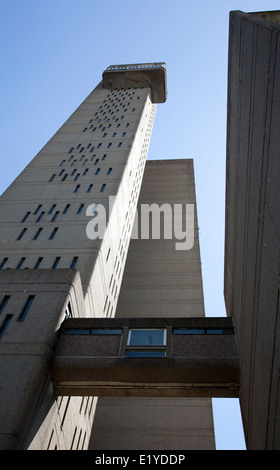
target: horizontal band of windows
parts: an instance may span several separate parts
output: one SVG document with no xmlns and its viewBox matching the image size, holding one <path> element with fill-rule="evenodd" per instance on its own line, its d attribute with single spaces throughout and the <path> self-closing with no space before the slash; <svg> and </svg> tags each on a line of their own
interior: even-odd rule
<svg viewBox="0 0 280 470">
<path fill-rule="evenodd" d="M 124 332 L 123 331 L 122 329 L 65 329 L 63 334 L 72 335 L 120 335 Z"/>
<path fill-rule="evenodd" d="M 215 335 L 219 334 L 226 335 L 234 335 L 234 329 L 232 328 L 189 328 L 185 329 L 181 328 L 183 329 L 173 329 L 173 334 L 176 335 L 198 335 L 211 334 Z"/>
</svg>

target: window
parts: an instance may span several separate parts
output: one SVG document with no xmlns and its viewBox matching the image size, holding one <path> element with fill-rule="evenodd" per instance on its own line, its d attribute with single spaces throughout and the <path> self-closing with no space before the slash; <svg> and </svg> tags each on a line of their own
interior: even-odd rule
<svg viewBox="0 0 280 470">
<path fill-rule="evenodd" d="M 149 350 L 127 350 L 125 354 L 126 357 L 166 357 L 166 353 L 165 351 Z"/>
<path fill-rule="evenodd" d="M 5 319 L 1 325 L 0 330 L 0 339 L 1 339 L 7 328 L 9 324 L 12 319 L 12 316 L 14 315 L 8 314 L 10 315 L 6 315 Z"/>
<path fill-rule="evenodd" d="M 27 228 L 24 228 L 18 237 L 17 240 L 21 240 L 23 237 L 27 230 Z"/>
<path fill-rule="evenodd" d="M 10 296 L 9 295 L 5 295 L 0 305 L 0 315 L 6 306 L 10 298 Z"/>
<path fill-rule="evenodd" d="M 58 227 L 54 228 L 54 229 L 50 237 L 50 240 L 53 240 L 58 230 Z"/>
<path fill-rule="evenodd" d="M 211 334 L 218 335 L 230 335 L 234 334 L 234 328 L 233 328 L 227 327 L 229 328 L 174 328 L 173 330 L 173 334 L 176 335 L 207 335 Z"/>
<path fill-rule="evenodd" d="M 56 175 L 57 174 L 54 174 L 50 177 L 49 182 L 53 181 Z"/>
<path fill-rule="evenodd" d="M 84 206 L 84 204 L 81 204 L 77 212 L 77 214 L 81 214 Z"/>
<path fill-rule="evenodd" d="M 95 163 L 93 164 L 96 165 L 97 165 L 99 161 L 99 159 L 96 159 Z"/>
<path fill-rule="evenodd" d="M 95 173 L 95 175 L 98 175 L 100 172 L 100 168 L 98 168 Z"/>
<path fill-rule="evenodd" d="M 106 187 L 106 184 L 103 184 L 101 188 L 100 192 L 104 192 Z"/>
<path fill-rule="evenodd" d="M 52 269 L 56 269 L 59 263 L 60 259 L 60 257 L 57 257 L 54 262 L 54 265 L 53 263 Z"/>
<path fill-rule="evenodd" d="M 41 213 L 38 218 L 37 221 L 38 222 L 42 219 L 45 213 L 46 212 L 41 212 Z"/>
<path fill-rule="evenodd" d="M 23 259 L 22 257 L 17 267 L 18 270 L 21 268 L 24 263 L 26 259 L 24 256 Z"/>
<path fill-rule="evenodd" d="M 85 169 L 84 174 L 83 172 L 84 177 L 88 172 L 88 169 Z"/>
<path fill-rule="evenodd" d="M 3 269 L 8 260 L 8 258 L 4 258 L 0 266 L 0 269 Z"/>
<path fill-rule="evenodd" d="M 38 269 L 40 266 L 43 259 L 43 257 L 39 257 L 34 267 L 34 269 Z"/>
<path fill-rule="evenodd" d="M 77 181 L 80 175 L 81 174 L 77 174 L 74 180 L 75 181 Z"/>
<path fill-rule="evenodd" d="M 128 337 L 128 346 L 166 346 L 166 329 L 130 329 Z"/>
<path fill-rule="evenodd" d="M 110 175 L 112 171 L 112 168 L 109 168 L 107 172 L 107 175 Z"/>
<path fill-rule="evenodd" d="M 68 176 L 68 174 L 65 174 L 62 179 L 61 181 L 65 181 Z"/>
<path fill-rule="evenodd" d="M 125 354 L 126 357 L 166 357 L 166 352 L 165 348 L 166 344 L 166 329 L 129 329 L 126 353 Z"/>
<path fill-rule="evenodd" d="M 56 220 L 59 214 L 59 211 L 56 211 L 52 219 L 51 220 L 52 222 Z"/>
<path fill-rule="evenodd" d="M 77 185 L 74 191 L 74 193 L 77 193 L 79 191 L 80 185 Z"/>
<path fill-rule="evenodd" d="M 69 209 L 70 205 L 71 204 L 67 204 L 63 212 L 63 214 L 66 214 Z"/>
<path fill-rule="evenodd" d="M 43 227 L 39 228 L 34 237 L 34 240 L 37 240 L 40 235 L 41 231 L 42 233 L 43 228 L 41 228 Z"/>
<path fill-rule="evenodd" d="M 120 335 L 124 332 L 123 331 L 122 329 L 115 328 L 109 329 L 103 328 L 105 329 L 95 329 L 83 328 L 77 329 L 79 328 L 73 329 L 68 328 L 64 330 L 64 334 L 71 335 Z"/>
<path fill-rule="evenodd" d="M 23 219 L 22 218 L 22 223 L 26 221 L 27 220 L 31 213 L 32 212 L 27 212 Z"/>
<path fill-rule="evenodd" d="M 41 203 L 40 206 L 39 204 L 36 210 L 35 209 L 34 215 L 38 215 L 37 214 L 41 208 L 42 207 Z"/>
<path fill-rule="evenodd" d="M 53 204 L 49 212 L 49 214 L 53 214 L 52 213 L 56 207 L 56 204 Z"/>
<path fill-rule="evenodd" d="M 73 269 L 75 268 L 78 260 L 78 257 L 74 257 L 71 264 L 70 268 Z"/>
<path fill-rule="evenodd" d="M 87 191 L 88 193 L 91 192 L 92 188 L 93 188 L 93 184 L 90 184 Z"/>
<path fill-rule="evenodd" d="M 24 321 L 28 313 L 33 302 L 35 297 L 34 295 L 30 295 L 27 300 L 18 318 L 18 321 Z"/>
<path fill-rule="evenodd" d="M 102 158 L 103 162 L 106 158 L 107 156 L 105 153 Z"/>
<path fill-rule="evenodd" d="M 118 148 L 120 148 L 122 146 L 122 142 L 121 142 L 118 144 Z"/>
</svg>

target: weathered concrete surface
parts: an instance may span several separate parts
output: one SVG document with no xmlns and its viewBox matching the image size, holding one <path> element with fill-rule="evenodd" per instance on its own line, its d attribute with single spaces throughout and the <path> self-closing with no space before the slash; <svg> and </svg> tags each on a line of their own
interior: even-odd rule
<svg viewBox="0 0 280 470">
<path fill-rule="evenodd" d="M 166 63 L 151 63 L 149 64 L 136 64 L 112 66 L 108 67 L 103 73 L 103 85 L 105 89 L 115 89 L 142 87 L 146 88 L 151 87 L 151 101 L 154 103 L 162 103 L 166 101 L 167 95 L 166 70 Z"/>
<path fill-rule="evenodd" d="M 147 160 L 138 206 L 143 203 L 152 204 L 195 204 L 195 237 L 193 249 L 185 251 L 176 251 L 174 238 L 170 240 L 166 239 L 131 240 L 121 291 L 115 318 L 123 318 L 196 317 L 205 316 L 197 222 L 193 159 L 171 159 L 169 160 Z M 214 425 L 211 398 L 201 398 L 101 397 L 98 402 L 89 449 L 158 449 L 162 450 L 183 449 L 215 449 Z"/>
<path fill-rule="evenodd" d="M 240 384 L 239 356 L 237 343 L 231 318 L 201 318 L 166 318 L 114 319 L 106 320 L 72 319 L 66 321 L 56 350 L 52 368 L 52 380 L 56 394 L 68 396 L 95 395 L 99 396 L 188 397 L 238 397 Z M 128 344 L 129 333 L 131 329 L 149 330 L 160 329 L 165 330 L 166 344 L 159 346 L 132 346 Z M 165 357 L 126 357 L 131 350 L 139 352 L 144 350 L 151 354 L 158 351 Z"/>
<path fill-rule="evenodd" d="M 79 274 L 74 270 L 66 270 L 12 270 L 0 271 L 0 291 L 11 297 L 0 317 L 11 316 L 11 320 L 0 342 L 0 364 L 1 376 L 0 399 L 0 450 L 23 450 L 31 447 L 39 449 L 45 448 L 50 439 L 53 426 L 58 426 L 61 417 L 54 397 L 50 374 L 50 370 L 53 358 L 53 352 L 61 324 L 70 303 L 73 314 L 84 316 L 83 297 Z M 21 312 L 30 294 L 34 294 L 34 300 L 24 320 L 20 320 Z M 67 431 L 65 427 L 57 438 L 58 445 L 63 448 L 67 439 Z M 46 425 L 52 421 L 52 426 Z"/>
<path fill-rule="evenodd" d="M 241 368 L 241 408 L 246 442 L 248 449 L 280 449 L 279 382 L 280 363 L 279 304 L 279 278 L 280 220 L 279 216 L 280 196 L 279 184 L 280 176 L 279 154 L 280 150 L 280 134 L 279 130 L 280 114 L 280 26 L 277 22 L 265 20 L 265 15 L 251 15 L 233 11 L 230 17 L 228 104 L 226 198 L 225 289 L 225 297 L 227 313 L 234 318 L 240 348 Z M 273 15 L 266 15 L 268 19 L 273 20 Z"/>
</svg>

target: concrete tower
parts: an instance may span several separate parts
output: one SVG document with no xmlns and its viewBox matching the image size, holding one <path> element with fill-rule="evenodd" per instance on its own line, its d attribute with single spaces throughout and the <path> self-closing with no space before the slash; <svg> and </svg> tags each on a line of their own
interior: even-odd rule
<svg viewBox="0 0 280 470">
<path fill-rule="evenodd" d="M 156 106 L 166 100 L 166 69 L 164 63 L 110 66 L 105 71 L 101 82 L 31 162 L 2 196 L 0 202 L 1 237 L 0 254 L 0 371 L 3 378 L 0 393 L 0 449 L 215 449 L 210 387 L 226 393 L 228 377 L 222 382 L 219 362 L 225 351 L 224 344 L 217 347 L 212 334 L 192 335 L 197 331 L 207 332 L 211 322 L 200 329 L 204 308 L 196 212 L 192 216 L 194 238 L 188 250 L 176 250 L 176 236 L 132 240 L 128 263 L 126 261 L 140 193 L 140 204 L 196 205 L 192 159 L 149 162 L 143 177 Z M 125 333 L 132 334 L 132 330 L 123 325 L 124 321 L 148 321 L 153 331 L 163 335 L 161 346 L 144 351 L 131 349 Z M 190 316 L 192 340 L 181 328 L 175 339 L 171 325 L 158 329 L 155 322 L 178 319 L 181 327 Z M 163 370 L 167 367 L 167 383 L 159 384 L 162 379 L 156 364 Z M 126 358 L 136 356 L 146 357 L 147 352 L 151 360 L 141 363 Z M 186 212 L 182 220 L 184 227 L 189 223 Z M 228 334 L 227 343 L 234 341 L 234 335 Z M 140 372 L 140 383 L 132 376 Z M 166 361 L 157 363 L 164 356 Z"/>
<path fill-rule="evenodd" d="M 50 365 L 58 330 L 65 317 L 114 317 L 124 266 L 145 164 L 157 103 L 166 100 L 166 86 L 165 63 L 123 66 L 112 66 L 105 71 L 101 82 L 3 194 L 0 203 L 1 234 L 0 257 L 0 280 L 2 297 L 0 303 L 0 367 L 3 380 L 1 390 L 0 447 L 11 449 L 40 449 L 86 447 L 89 440 L 96 399 L 70 398 L 54 399 L 50 376 Z M 94 216 L 99 203 L 104 209 L 104 221 L 96 229 L 103 230 L 102 237 L 87 236 L 87 226 Z"/>
<path fill-rule="evenodd" d="M 173 321 L 184 318 L 201 319 L 205 316 L 197 219 L 193 159 L 172 159 L 170 160 L 149 160 L 146 164 L 138 205 L 138 238 L 131 240 L 116 314 L 116 318 L 149 319 L 166 319 L 171 317 Z M 101 397 L 98 401 L 90 445 L 91 449 L 118 449 L 211 450 L 215 449 L 214 427 L 211 400 L 198 392 L 193 398 L 163 396 L 138 397 Z M 170 220 L 166 202 L 172 207 L 176 204 L 193 204 L 195 208 L 194 213 L 194 244 L 190 250 L 177 250 L 174 234 L 170 239 L 164 237 L 165 223 Z M 162 210 L 159 238 L 152 238 L 152 229 L 148 239 L 140 238 L 141 230 L 141 205 L 156 205 Z M 152 375 L 164 374 L 157 369 L 159 364 L 155 364 Z M 201 343 L 199 347 L 199 356 L 203 356 L 204 352 Z M 192 343 L 192 357 L 198 352 Z M 187 222 L 184 215 L 182 227 L 186 227 Z M 182 349 L 177 351 L 177 356 L 182 356 Z M 193 336 L 188 336 L 188 343 L 192 342 Z"/>
</svg>

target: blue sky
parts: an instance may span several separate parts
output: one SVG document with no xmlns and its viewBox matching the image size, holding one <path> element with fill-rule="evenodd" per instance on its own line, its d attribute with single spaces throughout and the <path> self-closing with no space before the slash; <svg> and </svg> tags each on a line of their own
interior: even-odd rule
<svg viewBox="0 0 280 470">
<path fill-rule="evenodd" d="M 2 193 L 87 96 L 101 79 L 103 70 L 112 64 L 164 61 L 167 65 L 168 98 L 166 103 L 158 105 L 148 159 L 187 158 L 194 159 L 206 315 L 213 316 L 225 315 L 223 288 L 225 166 L 227 94 L 227 68 L 229 12 L 233 10 L 248 12 L 279 9 L 279 2 L 270 0 L 261 1 L 207 0 L 192 2 L 185 0 L 144 0 L 140 2 L 131 0 L 2 0 L 0 4 L 1 104 L 1 158 L 0 193 Z M 214 412 L 217 449 L 245 449 L 241 427 L 238 400 L 214 400 Z"/>
</svg>

